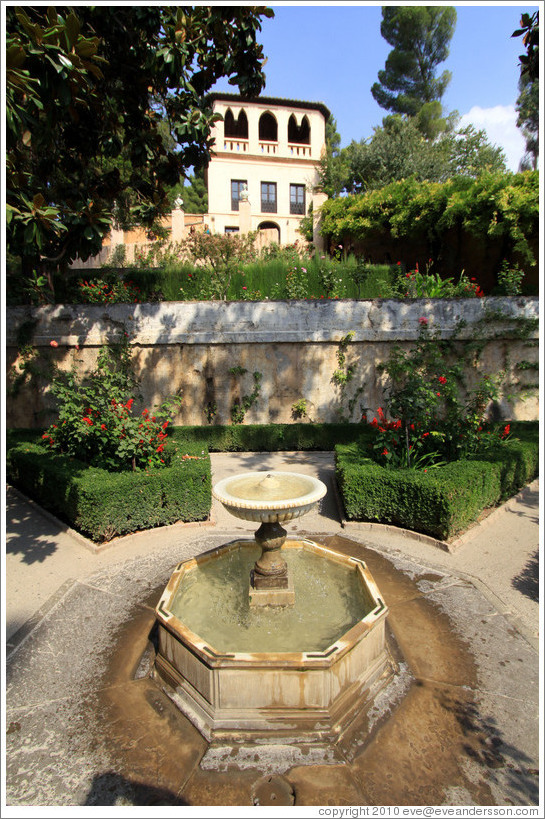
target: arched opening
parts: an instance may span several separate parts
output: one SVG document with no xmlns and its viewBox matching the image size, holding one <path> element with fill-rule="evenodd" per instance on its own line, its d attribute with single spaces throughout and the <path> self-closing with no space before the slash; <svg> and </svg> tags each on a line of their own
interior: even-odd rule
<svg viewBox="0 0 545 819">
<path fill-rule="evenodd" d="M 258 249 L 274 243 L 280 244 L 280 228 L 278 224 L 272 221 L 263 221 L 258 226 L 258 234 L 256 238 L 256 244 Z"/>
<path fill-rule="evenodd" d="M 236 120 L 230 108 L 226 112 L 224 119 L 224 134 L 226 138 L 248 139 L 248 122 L 246 114 L 244 110 L 240 111 L 237 119 Z"/>
<path fill-rule="evenodd" d="M 269 112 L 264 112 L 259 119 L 259 140 L 276 142 L 278 138 L 278 130 L 276 118 Z"/>
<path fill-rule="evenodd" d="M 292 114 L 289 119 L 288 124 L 288 142 L 291 143 L 309 145 L 310 143 L 310 126 L 308 118 L 305 114 L 303 118 L 300 126 L 297 126 L 295 116 Z"/>
</svg>

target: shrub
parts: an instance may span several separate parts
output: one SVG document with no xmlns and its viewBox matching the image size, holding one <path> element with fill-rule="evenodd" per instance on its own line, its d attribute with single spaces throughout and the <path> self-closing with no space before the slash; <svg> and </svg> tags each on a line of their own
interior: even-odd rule
<svg viewBox="0 0 545 819">
<path fill-rule="evenodd" d="M 66 454 L 90 464 L 114 470 L 135 469 L 151 465 L 158 466 L 168 463 L 170 455 L 167 445 L 167 426 L 181 400 L 180 396 L 172 396 L 151 412 L 146 407 L 138 417 L 132 413 L 136 382 L 130 371 L 130 352 L 127 343 L 118 345 L 105 346 L 101 349 L 95 370 L 85 379 L 78 380 L 75 367 L 69 372 L 57 371 L 52 381 L 51 390 L 58 403 L 58 420 L 41 436 L 53 450 Z"/>
<path fill-rule="evenodd" d="M 351 520 L 373 520 L 396 525 L 443 539 L 451 537 L 464 529 L 477 518 L 481 511 L 510 497 L 538 474 L 539 440 L 537 424 L 519 439 L 511 439 L 504 446 L 431 470 L 386 469 L 366 456 L 366 448 L 361 442 L 336 446 L 336 477 L 343 500 L 347 518 Z"/>
<path fill-rule="evenodd" d="M 39 443 L 36 434 L 26 432 L 12 437 L 7 449 L 6 470 L 8 479 L 23 492 L 83 534 L 98 542 L 140 530 L 185 521 L 205 520 L 209 514 L 211 502 L 211 484 L 209 456 L 205 448 L 187 446 L 173 458 L 170 466 L 162 469 L 151 468 L 145 471 L 114 473 L 88 465 L 76 459 L 54 453 Z"/>
</svg>

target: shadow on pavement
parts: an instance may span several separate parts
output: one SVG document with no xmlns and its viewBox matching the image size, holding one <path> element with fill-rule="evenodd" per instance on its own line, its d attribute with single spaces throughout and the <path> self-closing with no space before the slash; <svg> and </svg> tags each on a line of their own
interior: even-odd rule
<svg viewBox="0 0 545 819">
<path fill-rule="evenodd" d="M 530 558 L 519 575 L 512 579 L 512 586 L 519 592 L 533 601 L 539 602 L 539 550 L 536 551 Z"/>
</svg>

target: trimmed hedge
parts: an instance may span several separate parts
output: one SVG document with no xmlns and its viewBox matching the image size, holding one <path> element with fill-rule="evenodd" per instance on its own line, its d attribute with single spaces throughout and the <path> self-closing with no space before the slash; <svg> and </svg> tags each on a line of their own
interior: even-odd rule
<svg viewBox="0 0 545 819">
<path fill-rule="evenodd" d="M 448 539 L 467 528 L 485 508 L 491 507 L 510 497 L 538 474 L 539 454 L 539 433 L 537 423 L 525 426 L 512 424 L 516 429 L 517 436 L 502 446 L 464 460 L 453 462 L 439 468 L 424 471 L 387 469 L 367 458 L 362 443 L 336 446 L 336 476 L 348 520 L 372 520 L 396 525 L 443 539 Z"/>
<path fill-rule="evenodd" d="M 332 451 L 337 444 L 353 442 L 369 435 L 368 426 L 346 423 L 331 423 L 315 424 L 293 423 L 289 424 L 249 425 L 244 424 L 224 426 L 180 426 L 172 428 L 170 434 L 175 442 L 180 446 L 199 445 L 206 446 L 210 452 L 229 452 L 246 451 L 261 452 L 314 450 L 319 451 Z"/>
<path fill-rule="evenodd" d="M 211 505 L 211 473 L 208 452 L 201 446 L 184 448 L 187 454 L 198 455 L 199 459 L 180 460 L 168 467 L 143 471 L 114 473 L 53 453 L 36 441 L 36 434 L 20 433 L 8 437 L 6 473 L 11 483 L 74 528 L 95 541 L 102 542 L 117 536 L 182 521 L 204 520 L 208 517 Z"/>
</svg>

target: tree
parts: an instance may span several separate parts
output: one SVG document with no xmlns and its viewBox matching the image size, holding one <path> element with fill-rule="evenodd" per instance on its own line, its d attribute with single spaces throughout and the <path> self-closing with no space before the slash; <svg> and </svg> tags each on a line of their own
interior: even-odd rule
<svg viewBox="0 0 545 819">
<path fill-rule="evenodd" d="M 526 153 L 521 162 L 521 170 L 537 169 L 539 150 L 539 79 L 531 80 L 528 73 L 523 73 L 519 81 L 519 94 L 516 104 L 516 109 L 518 113 L 517 126 L 521 129 L 526 141 Z"/>
<path fill-rule="evenodd" d="M 204 169 L 198 169 L 186 182 L 184 185 L 179 187 L 178 191 L 183 200 L 183 208 L 186 213 L 208 213 L 208 195 Z"/>
<path fill-rule="evenodd" d="M 527 13 L 523 13 L 521 17 L 520 26 L 511 36 L 514 37 L 523 36 L 523 44 L 526 49 L 526 54 L 520 55 L 519 58 L 521 69 L 521 76 L 526 75 L 531 82 L 539 79 L 539 10 L 531 15 Z"/>
<path fill-rule="evenodd" d="M 324 193 L 329 197 L 334 197 L 340 193 L 345 186 L 346 175 L 348 170 L 345 163 L 343 152 L 340 147 L 341 139 L 335 118 L 330 116 L 326 123 L 325 134 L 325 142 L 326 146 L 324 155 L 321 158 L 318 169 L 320 180 L 320 185 Z"/>
<path fill-rule="evenodd" d="M 113 6 L 102 6 L 6 8 L 6 78 L 8 250 L 22 259 L 23 273 L 66 265 L 77 256 L 84 260 L 97 252 L 114 219 L 123 226 L 135 221 L 150 228 L 170 207 L 168 192 L 191 167 L 203 168 L 209 160 L 211 126 L 216 119 L 206 94 L 223 75 L 245 95 L 258 95 L 264 84 L 262 46 L 256 42 L 261 16 L 272 17 L 273 11 L 262 6 Z"/>
<path fill-rule="evenodd" d="M 414 118 L 405 119 L 398 114 L 384 118 L 382 127 L 375 128 L 371 140 L 354 141 L 342 152 L 344 166 L 347 170 L 344 180 L 344 189 L 349 193 L 359 193 L 369 190 L 381 188 L 393 182 L 412 177 L 419 181 L 442 182 L 455 176 L 477 177 L 486 172 L 506 171 L 505 157 L 501 149 L 490 144 L 483 130 L 478 131 L 470 125 L 462 129 L 451 129 L 432 142 L 424 138 Z"/>
<path fill-rule="evenodd" d="M 427 139 L 432 139 L 447 127 L 442 115 L 441 99 L 451 77 L 450 72 L 445 71 L 437 78 L 436 67 L 446 59 L 449 53 L 449 45 L 456 23 L 456 12 L 453 7 L 441 6 L 384 6 L 382 11 L 381 34 L 393 48 L 387 58 L 384 70 L 378 72 L 379 81 L 371 87 L 372 95 L 380 106 L 392 112 L 415 118 L 420 130 Z"/>
</svg>

